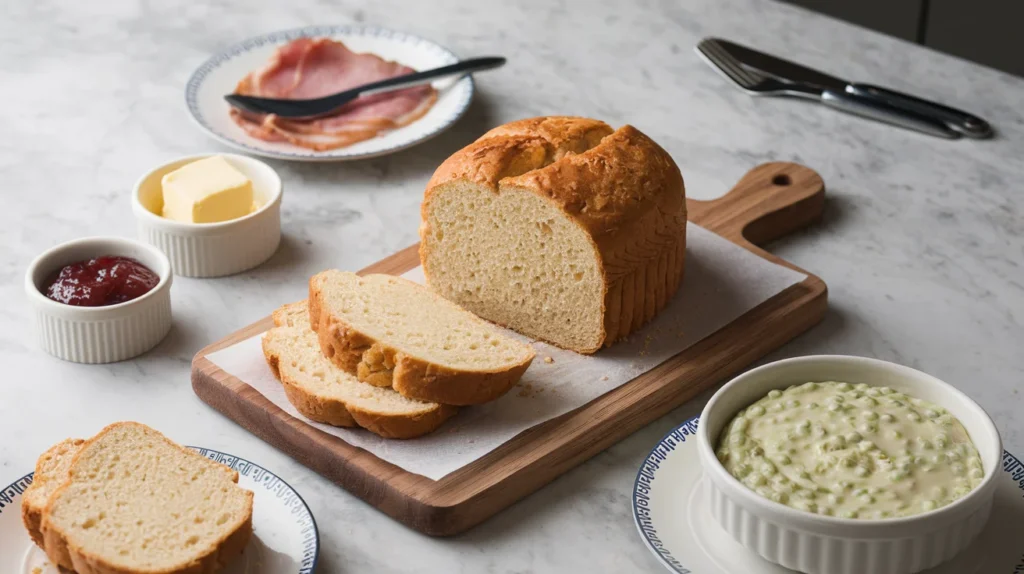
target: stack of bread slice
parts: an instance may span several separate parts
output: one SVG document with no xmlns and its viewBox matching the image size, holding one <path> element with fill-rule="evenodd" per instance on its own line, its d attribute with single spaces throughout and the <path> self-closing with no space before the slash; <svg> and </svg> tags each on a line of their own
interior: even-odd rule
<svg viewBox="0 0 1024 574">
<path fill-rule="evenodd" d="M 360 275 L 329 269 L 310 278 L 308 300 L 286 305 L 273 312 L 274 327 L 264 334 L 262 345 L 267 362 L 283 386 L 288 399 L 299 412 L 311 420 L 336 426 L 364 428 L 385 438 L 414 438 L 435 430 L 457 412 L 458 406 L 478 404 L 496 399 L 516 384 L 535 356 L 533 348 L 505 335 L 496 327 L 412 281 L 388 275 Z"/>
<path fill-rule="evenodd" d="M 67 439 L 50 448 L 38 459 L 32 484 L 25 492 L 22 505 L 23 521 L 33 541 L 42 548 L 57 567 L 80 574 L 176 574 L 217 572 L 242 553 L 252 535 L 253 492 L 238 487 L 238 472 L 176 444 L 154 430 L 137 422 L 114 423 L 89 440 Z"/>
</svg>

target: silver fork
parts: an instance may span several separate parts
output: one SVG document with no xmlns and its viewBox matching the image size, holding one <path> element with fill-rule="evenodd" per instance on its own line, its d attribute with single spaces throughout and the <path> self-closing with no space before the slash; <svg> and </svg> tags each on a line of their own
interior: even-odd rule
<svg viewBox="0 0 1024 574">
<path fill-rule="evenodd" d="M 765 95 L 773 96 L 786 95 L 818 99 L 821 91 L 812 87 L 783 81 L 753 69 L 747 68 L 724 49 L 714 39 L 708 39 L 700 42 L 697 46 L 698 54 L 713 68 L 732 81 L 739 87 L 748 94 L 760 96 Z"/>
<path fill-rule="evenodd" d="M 958 139 L 960 134 L 934 118 L 914 111 L 894 106 L 878 99 L 864 97 L 857 94 L 823 88 L 808 84 L 783 80 L 746 66 L 725 50 L 713 39 L 706 39 L 697 44 L 697 52 L 704 60 L 748 94 L 760 96 L 791 96 L 815 100 L 834 109 L 949 139 Z"/>
</svg>

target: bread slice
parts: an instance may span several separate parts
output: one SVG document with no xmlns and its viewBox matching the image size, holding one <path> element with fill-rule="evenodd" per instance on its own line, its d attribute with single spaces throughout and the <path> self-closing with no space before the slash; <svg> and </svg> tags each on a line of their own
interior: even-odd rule
<svg viewBox="0 0 1024 574">
<path fill-rule="evenodd" d="M 155 430 L 136 422 L 121 422 L 110 425 L 82 445 L 71 464 L 66 482 L 53 493 L 44 509 L 42 525 L 44 548 L 52 562 L 81 574 L 192 574 L 217 572 L 243 551 L 252 534 L 253 492 L 237 487 L 237 472 L 174 443 Z"/>
<path fill-rule="evenodd" d="M 22 507 L 22 518 L 30 537 L 38 546 L 43 547 L 43 537 L 40 529 L 44 509 L 50 497 L 67 479 L 72 460 L 83 444 L 85 440 L 68 438 L 58 443 L 50 448 L 39 457 L 36 464 L 32 484 L 23 492 Z"/>
<path fill-rule="evenodd" d="M 298 302 L 287 304 L 273 311 L 272 318 L 275 326 L 309 327 L 310 323 L 308 303 L 306 299 Z"/>
<path fill-rule="evenodd" d="M 683 178 L 670 155 L 642 132 L 628 125 L 615 130 L 600 120 L 571 117 L 544 117 L 516 121 L 493 129 L 439 165 L 427 186 L 421 211 L 420 256 L 429 288 L 477 315 L 521 333 L 580 353 L 592 353 L 634 332 L 661 310 L 678 290 L 684 269 L 686 230 L 686 208 Z"/>
<path fill-rule="evenodd" d="M 391 387 L 406 397 L 452 405 L 472 405 L 496 399 L 516 384 L 535 356 L 533 348 L 504 335 L 497 328 L 422 286 L 402 278 L 377 274 L 363 276 L 329 269 L 310 279 L 310 319 L 324 355 L 340 368 L 371 384 Z"/>
<path fill-rule="evenodd" d="M 276 377 L 281 381 L 288 399 L 298 411 L 311 420 L 340 427 L 361 427 L 386 438 L 412 438 L 432 432 L 457 412 L 457 407 L 407 398 L 390 388 L 377 387 L 357 380 L 355 376 L 337 367 L 323 356 L 316 334 L 309 327 L 307 301 L 302 301 L 283 306 L 272 314 L 277 326 L 263 336 L 262 344 L 265 357 Z"/>
</svg>

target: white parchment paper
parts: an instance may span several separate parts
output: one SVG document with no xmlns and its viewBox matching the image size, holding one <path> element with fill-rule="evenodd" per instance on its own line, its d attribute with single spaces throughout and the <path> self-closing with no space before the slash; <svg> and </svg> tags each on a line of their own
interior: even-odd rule
<svg viewBox="0 0 1024 574">
<path fill-rule="evenodd" d="M 769 262 L 692 223 L 688 225 L 686 265 L 683 285 L 671 303 L 648 325 L 626 340 L 588 357 L 533 341 L 538 355 L 518 385 L 497 401 L 463 409 L 436 432 L 413 440 L 386 440 L 364 430 L 339 428 L 308 421 L 294 409 L 265 362 L 258 335 L 206 357 L 227 372 L 244 381 L 289 414 L 408 471 L 437 480 L 490 452 L 526 429 L 577 408 L 649 370 L 721 328 L 774 295 L 805 279 L 803 274 Z M 404 277 L 423 283 L 422 270 L 417 267 Z"/>
</svg>

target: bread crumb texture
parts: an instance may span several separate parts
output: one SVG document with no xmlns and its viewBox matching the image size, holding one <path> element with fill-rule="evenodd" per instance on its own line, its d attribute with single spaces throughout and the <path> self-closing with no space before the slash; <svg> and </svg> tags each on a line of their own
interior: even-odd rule
<svg viewBox="0 0 1024 574">
<path fill-rule="evenodd" d="M 371 364 L 370 370 L 386 369 L 384 354 L 378 350 L 383 346 L 391 347 L 405 354 L 417 357 L 455 369 L 480 370 L 505 369 L 509 363 L 519 363 L 533 354 L 532 349 L 504 335 L 492 326 L 419 285 L 402 278 L 380 274 L 361 276 L 352 273 L 330 270 L 317 275 L 321 307 L 324 311 L 338 318 L 350 328 L 386 345 L 367 347 L 362 360 Z"/>
</svg>

